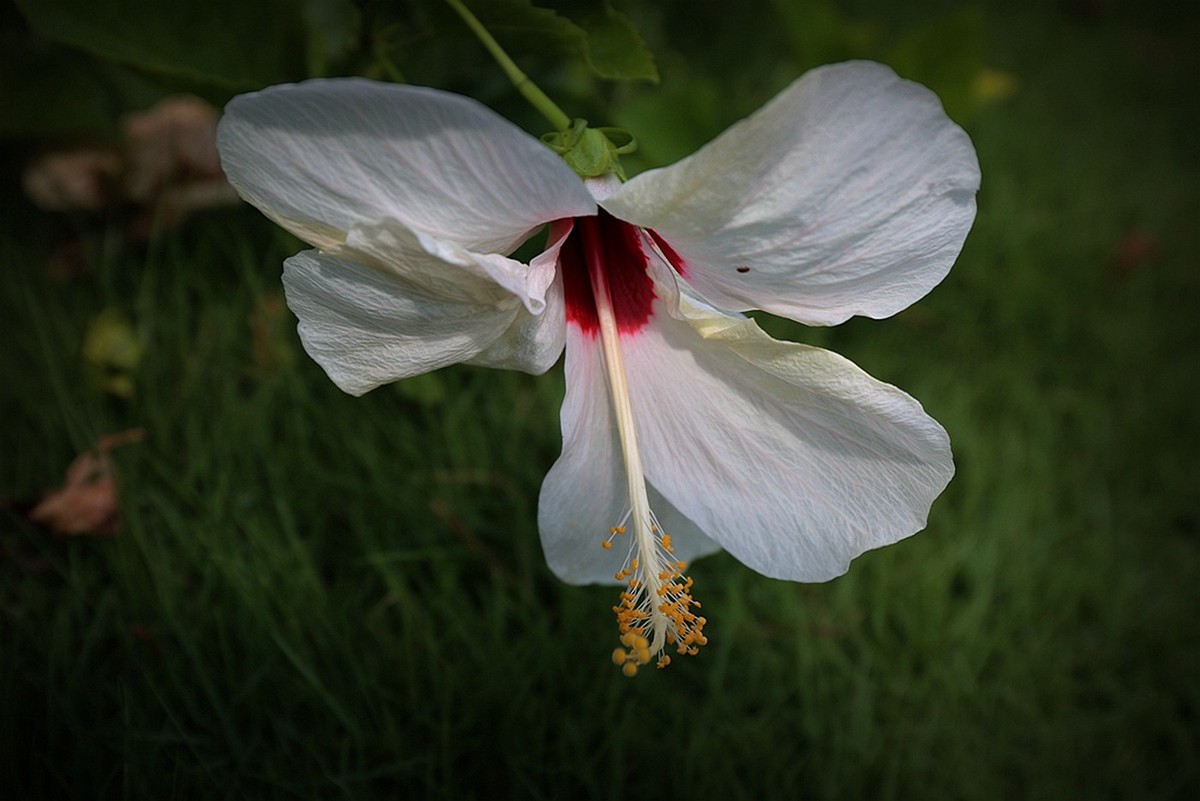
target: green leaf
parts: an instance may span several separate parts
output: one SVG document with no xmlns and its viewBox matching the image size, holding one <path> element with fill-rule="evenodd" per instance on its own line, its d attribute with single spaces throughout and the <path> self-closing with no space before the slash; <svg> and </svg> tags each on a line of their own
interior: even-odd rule
<svg viewBox="0 0 1200 801">
<path fill-rule="evenodd" d="M 586 36 L 582 30 L 569 20 L 550 9 L 533 7 L 529 0 L 484 0 L 480 2 L 470 3 L 470 7 L 484 26 L 511 55 L 518 58 L 526 53 L 569 53 L 582 54 Z"/>
<path fill-rule="evenodd" d="M 581 19 L 580 24 L 587 33 L 586 46 L 586 57 L 589 64 L 598 75 L 611 79 L 659 81 L 659 74 L 652 55 L 630 21 L 605 2 L 602 12 Z"/>
<path fill-rule="evenodd" d="M 124 0 L 15 0 L 31 27 L 44 38 L 67 44 L 153 72 L 179 75 L 236 88 L 251 88 L 300 76 L 302 44 L 301 17 L 293 0 Z"/>
<path fill-rule="evenodd" d="M 652 56 L 630 22 L 607 3 L 589 3 L 587 8 L 578 13 L 578 20 L 574 21 L 549 8 L 534 7 L 529 0 L 486 0 L 470 4 L 472 10 L 488 30 L 513 57 L 531 53 L 565 54 L 583 60 L 594 74 L 605 79 L 658 81 L 658 73 Z"/>
</svg>

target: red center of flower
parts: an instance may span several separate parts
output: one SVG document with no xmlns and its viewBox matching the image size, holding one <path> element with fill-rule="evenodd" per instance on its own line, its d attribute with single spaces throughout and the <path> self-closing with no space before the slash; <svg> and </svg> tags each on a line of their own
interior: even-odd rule
<svg viewBox="0 0 1200 801">
<path fill-rule="evenodd" d="M 573 220 L 573 228 L 560 250 L 559 267 L 563 276 L 567 322 L 579 327 L 584 334 L 595 336 L 599 332 L 599 321 L 593 289 L 592 275 L 602 275 L 609 291 L 617 329 L 622 334 L 633 333 L 641 329 L 650 318 L 655 295 L 652 281 L 647 271 L 648 256 L 644 248 L 644 236 L 638 228 L 615 218 L 601 209 L 596 216 L 578 217 Z"/>
</svg>

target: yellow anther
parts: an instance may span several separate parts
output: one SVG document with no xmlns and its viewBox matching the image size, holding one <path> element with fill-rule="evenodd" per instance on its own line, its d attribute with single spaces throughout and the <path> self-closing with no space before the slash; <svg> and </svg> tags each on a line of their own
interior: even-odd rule
<svg viewBox="0 0 1200 801">
<path fill-rule="evenodd" d="M 600 543 L 602 547 L 607 550 L 612 548 L 612 543 L 608 540 L 604 540 Z"/>
<path fill-rule="evenodd" d="M 634 549 L 621 569 L 614 574 L 617 581 L 624 583 L 617 605 L 612 607 L 617 619 L 621 648 L 615 649 L 611 657 L 627 676 L 635 675 L 639 667 L 654 661 L 658 669 L 670 665 L 671 657 L 663 652 L 669 647 L 683 655 L 695 655 L 707 641 L 702 632 L 705 620 L 693 613 L 692 608 L 700 606 L 691 595 L 693 580 L 681 572 L 688 563 L 669 556 L 673 551 L 672 539 L 652 525 L 648 526 L 655 535 L 652 549 L 646 542 L 647 529 L 638 523 L 634 528 Z M 623 533 L 623 527 L 614 527 L 611 533 Z M 611 546 L 611 537 L 604 547 Z"/>
</svg>

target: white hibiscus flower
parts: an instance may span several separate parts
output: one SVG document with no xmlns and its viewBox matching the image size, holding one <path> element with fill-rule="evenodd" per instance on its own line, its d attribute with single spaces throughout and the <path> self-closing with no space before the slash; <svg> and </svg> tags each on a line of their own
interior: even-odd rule
<svg viewBox="0 0 1200 801">
<path fill-rule="evenodd" d="M 305 348 L 343 390 L 358 395 L 382 384 L 459 362 L 542 373 L 565 351 L 566 393 L 561 416 L 563 451 L 541 488 L 538 523 L 549 567 L 569 583 L 616 581 L 626 584 L 617 607 L 622 646 L 613 655 L 630 675 L 656 655 L 666 665 L 668 650 L 691 654 L 706 641 L 684 564 L 721 548 L 767 577 L 819 582 L 842 574 L 855 556 L 905 537 L 924 527 L 929 507 L 953 475 L 947 432 L 912 398 L 825 349 L 773 340 L 740 311 L 760 309 L 812 325 L 835 325 L 854 315 L 887 318 L 921 298 L 947 274 L 973 222 L 979 171 L 974 149 L 931 92 L 878 64 L 853 62 L 811 70 L 753 115 L 679 163 L 619 182 L 611 176 L 583 181 L 555 152 L 474 100 L 430 89 L 337 78 L 276 87 L 234 99 L 219 127 L 219 146 L 225 171 L 241 196 L 314 247 L 285 261 L 284 284 Z M 543 228 L 548 231 L 546 249 L 526 265 L 507 256 Z"/>
</svg>

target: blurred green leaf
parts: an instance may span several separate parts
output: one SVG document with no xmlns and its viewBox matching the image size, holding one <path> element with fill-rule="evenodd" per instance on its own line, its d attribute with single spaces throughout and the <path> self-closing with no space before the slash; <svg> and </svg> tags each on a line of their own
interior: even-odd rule
<svg viewBox="0 0 1200 801">
<path fill-rule="evenodd" d="M 981 97 L 976 88 L 977 80 L 985 71 L 984 47 L 985 37 L 983 14 L 980 8 L 964 8 L 908 30 L 887 54 L 884 60 L 904 77 L 926 85 L 939 95 L 948 114 L 959 122 L 967 120 L 979 105 Z"/>
<path fill-rule="evenodd" d="M 587 33 L 586 46 L 586 59 L 599 76 L 615 79 L 642 80 L 658 83 L 659 77 L 653 56 L 630 21 L 606 2 L 601 12 L 582 18 L 579 23 Z"/>
<path fill-rule="evenodd" d="M 871 24 L 852 20 L 827 0 L 807 0 L 803 3 L 792 0 L 770 0 L 782 26 L 794 58 L 802 70 L 825 64 L 863 56 L 878 37 L 877 29 Z"/>
<path fill-rule="evenodd" d="M 529 0 L 487 0 L 470 6 L 484 25 L 514 57 L 529 53 L 567 54 L 582 59 L 597 76 L 612 80 L 641 80 L 657 82 L 658 76 L 653 57 L 630 22 L 607 2 L 589 4 L 593 8 L 580 11 L 575 22 L 552 9 L 535 7 Z"/>
<path fill-rule="evenodd" d="M 15 0 L 31 27 L 44 38 L 67 44 L 153 72 L 181 75 L 234 88 L 251 88 L 282 81 L 300 74 L 301 18 L 294 0 L 262 0 L 242 3 L 237 0 L 113 0 Z"/>
<path fill-rule="evenodd" d="M 615 123 L 633 134 L 638 142 L 638 151 L 622 160 L 630 173 L 672 163 L 694 152 L 720 132 L 728 121 L 722 111 L 722 91 L 715 82 L 700 76 L 685 75 L 680 73 L 660 87 L 635 95 L 615 110 Z"/>
<path fill-rule="evenodd" d="M 0 94 L 0 138 L 109 138 L 115 135 L 115 118 L 108 84 L 84 55 L 62 48 L 40 52 L 15 52 L 7 48 L 0 56 L 0 85 L 5 88 Z"/>
<path fill-rule="evenodd" d="M 397 382 L 393 386 L 395 392 L 405 398 L 421 406 L 434 407 L 444 402 L 450 393 L 443 372 L 432 372 L 408 378 Z"/>
<path fill-rule="evenodd" d="M 356 44 L 356 37 L 362 23 L 360 12 L 350 0 L 300 0 L 308 37 L 307 62 L 309 76 L 322 76 L 329 73 L 331 65 L 350 53 Z"/>
</svg>

